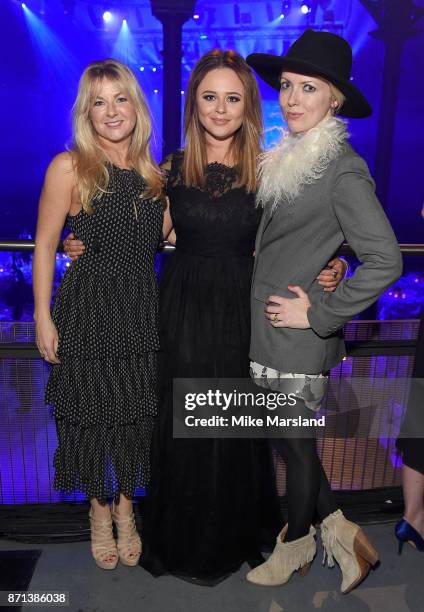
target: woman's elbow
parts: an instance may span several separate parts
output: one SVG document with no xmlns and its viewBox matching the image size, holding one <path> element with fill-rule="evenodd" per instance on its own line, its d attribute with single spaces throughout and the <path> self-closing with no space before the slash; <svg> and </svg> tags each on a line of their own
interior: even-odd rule
<svg viewBox="0 0 424 612">
<path fill-rule="evenodd" d="M 403 260 L 401 252 L 397 244 L 396 243 L 396 247 L 391 250 L 387 257 L 386 267 L 391 277 L 391 284 L 397 281 L 401 275 L 403 270 Z"/>
<path fill-rule="evenodd" d="M 60 238 L 56 238 L 36 237 L 35 244 L 34 253 L 48 255 L 46 256 L 51 256 L 56 254 L 59 244 Z"/>
<path fill-rule="evenodd" d="M 396 259 L 396 270 L 395 272 L 396 276 L 396 280 L 402 275 L 403 269 L 403 258 L 399 248 L 399 250 Z"/>
</svg>

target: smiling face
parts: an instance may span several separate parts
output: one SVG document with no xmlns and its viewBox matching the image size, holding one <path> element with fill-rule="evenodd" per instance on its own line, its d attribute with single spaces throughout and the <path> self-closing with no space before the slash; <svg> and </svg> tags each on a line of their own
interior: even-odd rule
<svg viewBox="0 0 424 612">
<path fill-rule="evenodd" d="M 243 83 L 231 68 L 217 68 L 209 71 L 199 84 L 196 94 L 196 107 L 199 120 L 205 130 L 207 138 L 220 141 L 231 139 L 244 122 L 245 94 Z"/>
<path fill-rule="evenodd" d="M 97 134 L 99 141 L 104 144 L 119 143 L 129 140 L 136 124 L 136 112 L 134 106 L 118 81 L 103 78 L 96 88 L 96 94 L 93 98 L 90 108 L 89 115 L 94 129 Z"/>
<path fill-rule="evenodd" d="M 337 106 L 337 102 L 334 98 L 329 85 L 326 81 L 318 77 L 307 76 L 289 72 L 283 72 L 281 76 L 281 86 L 279 100 L 283 115 L 291 132 L 296 134 L 305 132 L 313 128 L 321 122 L 324 118 L 329 117 Z"/>
</svg>

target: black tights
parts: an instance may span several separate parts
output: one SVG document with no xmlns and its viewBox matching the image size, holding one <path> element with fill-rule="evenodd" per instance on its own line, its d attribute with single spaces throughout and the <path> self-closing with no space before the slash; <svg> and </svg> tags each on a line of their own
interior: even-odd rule
<svg viewBox="0 0 424 612">
<path fill-rule="evenodd" d="M 286 464 L 286 493 L 288 501 L 288 530 L 284 541 L 293 541 L 308 534 L 316 512 L 322 520 L 337 509 L 336 501 L 317 452 L 315 437 L 295 438 L 273 439 L 272 444 Z"/>
</svg>

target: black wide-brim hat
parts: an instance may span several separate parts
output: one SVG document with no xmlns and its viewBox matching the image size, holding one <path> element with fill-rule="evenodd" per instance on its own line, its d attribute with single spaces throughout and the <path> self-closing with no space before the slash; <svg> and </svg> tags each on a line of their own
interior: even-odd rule
<svg viewBox="0 0 424 612">
<path fill-rule="evenodd" d="M 246 61 L 259 75 L 263 80 L 274 88 L 280 91 L 280 79 L 282 71 L 286 71 L 323 78 L 336 86 L 344 95 L 346 99 L 338 114 L 348 117 L 357 118 L 362 118 L 372 115 L 372 110 L 364 95 L 351 83 L 352 51 L 347 41 L 340 36 L 327 32 L 319 32 L 308 29 L 293 43 L 285 56 L 277 56 L 269 54 L 257 53 L 251 54 L 247 57 Z"/>
</svg>

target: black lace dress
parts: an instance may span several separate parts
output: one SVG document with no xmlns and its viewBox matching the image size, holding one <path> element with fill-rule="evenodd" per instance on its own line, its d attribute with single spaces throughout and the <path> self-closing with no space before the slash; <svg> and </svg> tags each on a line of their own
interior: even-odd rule
<svg viewBox="0 0 424 612">
<path fill-rule="evenodd" d="M 59 443 L 54 458 L 55 473 L 54 488 L 69 492 L 80 489 L 88 496 L 103 500 L 121 493 L 132 496 L 136 487 L 147 485 L 150 473 L 150 446 L 157 405 L 157 353 L 159 346 L 158 321 L 158 296 L 154 260 L 162 229 L 163 209 L 161 202 L 141 198 L 146 185 L 136 170 L 125 170 L 109 165 L 110 180 L 107 193 L 93 204 L 94 214 L 88 214 L 83 210 L 68 219 L 68 228 L 85 244 L 86 250 L 67 270 L 56 294 L 52 316 L 59 333 L 58 355 L 61 363 L 52 367 L 46 390 L 46 402 L 53 405 Z"/>
<path fill-rule="evenodd" d="M 261 562 L 260 550 L 267 528 L 274 533 L 282 523 L 274 487 L 274 475 L 268 446 L 265 440 L 227 439 L 173 439 L 172 382 L 173 377 L 249 377 L 250 291 L 255 236 L 260 216 L 254 205 L 254 196 L 235 186 L 236 174 L 235 169 L 216 163 L 207 166 L 205 189 L 187 188 L 181 181 L 182 152 L 173 155 L 167 186 L 170 209 L 177 237 L 176 251 L 170 256 L 163 270 L 160 285 L 160 323 L 161 339 L 160 378 L 163 396 L 153 436 L 152 453 L 152 479 L 144 510 L 142 566 L 156 575 L 166 573 L 214 581 L 239 568 L 245 560 L 253 565 Z"/>
</svg>

